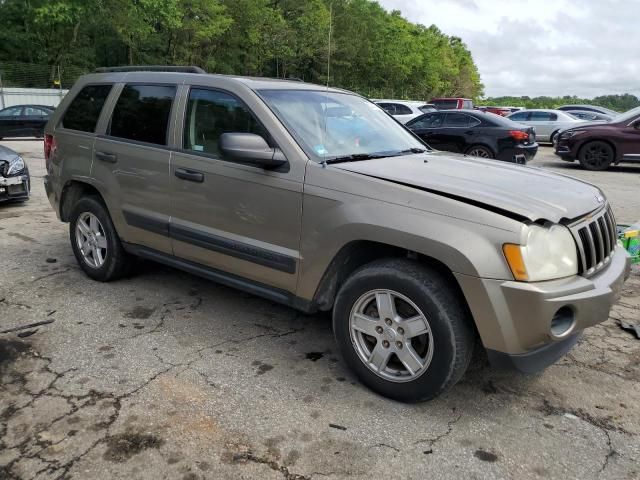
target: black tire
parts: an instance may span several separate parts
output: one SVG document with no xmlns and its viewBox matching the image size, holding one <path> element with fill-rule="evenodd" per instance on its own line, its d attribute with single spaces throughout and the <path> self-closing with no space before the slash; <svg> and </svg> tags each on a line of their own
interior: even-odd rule
<svg viewBox="0 0 640 480">
<path fill-rule="evenodd" d="M 495 156 L 491 149 L 485 146 L 481 145 L 473 145 L 467 149 L 465 153 L 470 156 L 475 156 L 475 157 L 492 159 L 496 157 Z"/>
<path fill-rule="evenodd" d="M 551 143 L 555 148 L 555 144 L 556 145 L 559 133 L 559 131 L 554 131 L 550 137 L 550 141 Z"/>
<path fill-rule="evenodd" d="M 582 146 L 579 152 L 578 157 L 580 163 L 585 170 L 596 171 L 602 171 L 608 169 L 615 159 L 615 153 L 613 148 L 607 143 L 603 141 L 591 141 Z"/>
<path fill-rule="evenodd" d="M 379 394 L 402 402 L 416 402 L 432 399 L 459 381 L 465 372 L 472 357 L 475 335 L 471 317 L 465 302 L 457 288 L 448 277 L 435 269 L 406 259 L 388 259 L 373 262 L 357 270 L 341 287 L 335 302 L 333 313 L 333 325 L 335 338 L 346 362 L 364 384 Z M 433 344 L 431 362 L 417 378 L 400 383 L 385 379 L 372 371 L 360 357 L 350 331 L 350 315 L 361 297 L 368 292 L 380 289 L 387 289 L 400 293 L 413 302 L 422 312 L 429 322 Z"/>
<path fill-rule="evenodd" d="M 87 196 L 81 198 L 75 205 L 71 214 L 70 225 L 70 240 L 75 257 L 82 270 L 92 279 L 103 282 L 107 282 L 121 278 L 129 274 L 133 261 L 132 257 L 124 250 L 106 207 L 98 197 L 92 196 Z M 76 239 L 76 228 L 78 220 L 85 212 L 95 215 L 101 224 L 107 246 L 103 264 L 99 267 L 91 266 L 84 258 Z"/>
</svg>

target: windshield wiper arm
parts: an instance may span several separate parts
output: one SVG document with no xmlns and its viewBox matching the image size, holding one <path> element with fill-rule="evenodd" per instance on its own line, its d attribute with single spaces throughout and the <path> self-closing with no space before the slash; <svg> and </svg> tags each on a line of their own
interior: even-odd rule
<svg viewBox="0 0 640 480">
<path fill-rule="evenodd" d="M 336 157 L 324 160 L 322 163 L 325 164 L 334 164 L 339 163 L 361 161 L 375 159 L 391 157 L 392 156 L 397 156 L 394 154 L 371 154 L 358 153 L 349 155 Z"/>
<path fill-rule="evenodd" d="M 417 154 L 424 153 L 428 150 L 414 147 L 412 148 L 400 151 L 399 153 L 402 154 L 410 154 L 408 153 Z"/>
</svg>

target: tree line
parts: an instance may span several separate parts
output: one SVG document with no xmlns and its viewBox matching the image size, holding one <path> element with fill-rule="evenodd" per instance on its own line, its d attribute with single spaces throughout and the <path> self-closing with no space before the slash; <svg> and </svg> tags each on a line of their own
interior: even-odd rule
<svg viewBox="0 0 640 480">
<path fill-rule="evenodd" d="M 600 106 L 620 112 L 624 112 L 630 109 L 640 106 L 640 100 L 637 96 L 629 94 L 624 94 L 620 95 L 608 95 L 600 96 L 590 99 L 581 98 L 574 96 L 553 97 L 543 96 L 531 98 L 527 96 L 517 97 L 510 96 L 496 97 L 492 97 L 485 99 L 480 102 L 482 105 L 503 106 L 515 106 L 529 108 L 555 108 L 564 105 L 568 105 L 587 104 Z"/>
<path fill-rule="evenodd" d="M 293 78 L 350 89 L 370 97 L 396 97 L 428 100 L 432 96 L 459 96 L 476 98 L 482 95 L 483 88 L 477 68 L 468 49 L 460 38 L 446 35 L 436 27 L 411 23 L 402 17 L 399 11 L 386 12 L 377 2 L 368 0 L 0 0 L 0 68 L 3 62 L 60 66 L 63 70 L 90 71 L 99 66 L 160 64 L 197 65 L 212 73 Z"/>
</svg>

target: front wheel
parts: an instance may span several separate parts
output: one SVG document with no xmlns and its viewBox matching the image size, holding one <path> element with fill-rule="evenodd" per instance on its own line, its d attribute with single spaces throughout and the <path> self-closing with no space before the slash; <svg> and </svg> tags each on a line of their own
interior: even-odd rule
<svg viewBox="0 0 640 480">
<path fill-rule="evenodd" d="M 602 171 L 608 169 L 611 164 L 614 160 L 614 150 L 608 143 L 601 141 L 591 141 L 593 142 L 586 143 L 580 150 L 578 157 L 583 168 L 593 171 Z"/>
<path fill-rule="evenodd" d="M 380 394 L 399 401 L 414 402 L 432 399 L 457 382 L 465 372 L 470 362 L 474 341 L 474 332 L 468 310 L 456 287 L 451 280 L 437 270 L 408 260 L 400 259 L 373 262 L 356 271 L 341 288 L 334 307 L 333 320 L 334 334 L 345 361 L 365 385 Z"/>
</svg>

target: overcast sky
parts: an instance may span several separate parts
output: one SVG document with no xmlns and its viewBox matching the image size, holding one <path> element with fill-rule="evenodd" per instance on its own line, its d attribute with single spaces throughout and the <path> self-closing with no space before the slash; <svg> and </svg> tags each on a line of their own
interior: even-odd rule
<svg viewBox="0 0 640 480">
<path fill-rule="evenodd" d="M 590 98 L 601 94 L 630 93 L 640 96 L 640 0 L 378 0 L 387 10 L 398 9 L 410 21 L 427 25 L 436 24 L 445 34 L 460 36 L 469 48 L 479 68 L 486 96 L 514 95 L 549 96 L 576 95 Z"/>
</svg>

